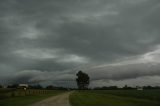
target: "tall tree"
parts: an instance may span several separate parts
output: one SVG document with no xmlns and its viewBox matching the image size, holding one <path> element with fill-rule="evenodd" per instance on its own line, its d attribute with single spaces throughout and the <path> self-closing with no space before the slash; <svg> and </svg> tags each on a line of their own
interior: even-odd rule
<svg viewBox="0 0 160 106">
<path fill-rule="evenodd" d="M 88 75 L 89 74 L 84 73 L 81 71 L 80 71 L 76 74 L 77 78 L 77 80 L 76 78 L 77 85 L 80 90 L 87 89 L 88 89 L 89 84 L 90 80 L 89 82 L 90 79 Z"/>
</svg>

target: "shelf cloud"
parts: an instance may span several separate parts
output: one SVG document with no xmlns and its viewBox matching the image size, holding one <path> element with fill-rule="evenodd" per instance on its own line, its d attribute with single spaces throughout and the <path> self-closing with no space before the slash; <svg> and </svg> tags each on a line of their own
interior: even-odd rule
<svg viewBox="0 0 160 106">
<path fill-rule="evenodd" d="M 84 71 L 90 75 L 92 84 L 90 86 L 103 86 L 108 84 L 115 85 L 123 85 L 126 83 L 133 85 L 145 85 L 149 84 L 158 85 L 157 82 L 160 77 L 160 34 L 160 16 L 159 12 L 160 8 L 160 0 L 59 0 L 46 0 L 48 1 L 40 0 L 1 0 L 0 3 L 0 67 L 0 83 L 10 83 L 8 82 L 17 83 L 27 83 L 44 83 L 49 81 L 54 83 L 54 81 L 74 81 L 76 72 L 80 70 Z M 143 83 L 137 83 L 141 81 Z"/>
</svg>

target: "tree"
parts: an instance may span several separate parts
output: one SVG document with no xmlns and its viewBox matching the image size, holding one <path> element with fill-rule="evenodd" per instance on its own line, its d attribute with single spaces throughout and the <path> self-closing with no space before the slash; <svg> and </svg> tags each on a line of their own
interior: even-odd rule
<svg viewBox="0 0 160 106">
<path fill-rule="evenodd" d="M 122 89 L 126 90 L 131 89 L 135 89 L 131 87 L 130 87 L 127 85 L 125 85 Z"/>
<path fill-rule="evenodd" d="M 46 88 L 46 89 L 51 90 L 53 90 L 55 87 L 51 85 L 48 85 Z"/>
<path fill-rule="evenodd" d="M 39 84 L 35 85 L 30 85 L 29 88 L 34 89 L 43 89 L 43 87 Z"/>
<path fill-rule="evenodd" d="M 0 85 L 0 88 L 2 88 L 2 85 Z"/>
<path fill-rule="evenodd" d="M 18 84 L 11 84 L 13 85 L 8 85 L 7 89 L 8 88 L 17 88 L 18 86 Z"/>
<path fill-rule="evenodd" d="M 87 89 L 88 89 L 89 84 L 90 80 L 89 82 L 90 79 L 88 75 L 89 74 L 84 73 L 81 71 L 80 71 L 76 74 L 77 78 L 76 79 L 77 85 L 80 90 Z"/>
</svg>

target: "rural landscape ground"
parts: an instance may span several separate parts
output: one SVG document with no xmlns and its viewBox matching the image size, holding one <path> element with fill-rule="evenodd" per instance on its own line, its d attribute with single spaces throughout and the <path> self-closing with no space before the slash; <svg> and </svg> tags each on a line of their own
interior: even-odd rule
<svg viewBox="0 0 160 106">
<path fill-rule="evenodd" d="M 130 91 L 94 91 L 78 92 L 74 92 L 70 97 L 70 101 L 72 105 L 73 106 L 160 106 L 160 102 L 157 100 L 160 100 L 160 95 L 159 97 L 160 91 L 132 91 L 128 90 Z"/>
<path fill-rule="evenodd" d="M 0 106 L 160 106 L 160 90 L 145 90 L 141 91 L 133 90 L 97 90 L 77 91 L 68 91 L 58 90 L 55 90 L 51 91 L 47 92 L 49 93 L 41 94 L 35 93 L 35 94 L 23 96 L 5 97 L 4 98 L 4 93 L 1 92 L 0 95 Z"/>
</svg>

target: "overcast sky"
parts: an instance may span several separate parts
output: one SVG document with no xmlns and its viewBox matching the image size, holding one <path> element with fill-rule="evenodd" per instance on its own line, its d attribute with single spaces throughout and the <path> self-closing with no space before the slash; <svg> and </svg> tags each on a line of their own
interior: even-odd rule
<svg viewBox="0 0 160 106">
<path fill-rule="evenodd" d="M 1 83 L 38 83 L 60 85 L 68 85 L 68 83 L 72 85 L 77 71 L 81 70 L 89 74 L 91 78 L 91 87 L 96 86 L 105 86 L 114 85 L 123 86 L 127 84 L 131 86 L 142 85 L 160 85 L 160 13 L 159 15 L 160 7 L 160 0 L 0 0 L 0 77 Z"/>
</svg>

